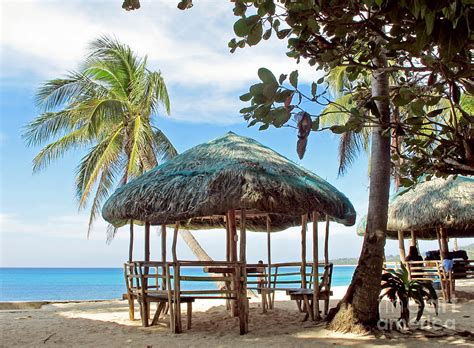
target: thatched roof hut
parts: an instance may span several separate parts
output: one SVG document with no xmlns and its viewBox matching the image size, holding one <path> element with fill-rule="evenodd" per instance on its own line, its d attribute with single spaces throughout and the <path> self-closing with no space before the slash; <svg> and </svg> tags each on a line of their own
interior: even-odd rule
<svg viewBox="0 0 474 348">
<path fill-rule="evenodd" d="M 121 187 L 107 200 L 102 211 L 103 218 L 117 227 L 131 220 L 148 221 L 151 225 L 180 223 L 183 228 L 209 228 L 225 226 L 224 217 L 229 209 L 247 209 L 247 229 L 257 231 L 266 231 L 266 216 L 257 213 L 262 212 L 270 215 L 273 232 L 301 224 L 301 215 L 315 211 L 319 211 L 322 219 L 325 213 L 333 220 L 348 226 L 355 224 L 355 211 L 349 200 L 334 187 L 318 176 L 252 139 L 239 136 L 230 132 L 224 136 L 197 146 L 160 165 Z"/>
<path fill-rule="evenodd" d="M 437 178 L 418 184 L 414 189 L 399 193 L 394 197 L 389 206 L 387 229 L 387 237 L 391 239 L 398 239 L 398 231 L 404 231 L 404 238 L 410 237 L 413 230 L 419 239 L 437 239 L 437 229 L 443 228 L 448 237 L 474 237 L 474 177 L 452 176 L 445 179 Z M 363 235 L 365 231 L 365 218 L 363 218 L 357 229 L 358 235 Z"/>
</svg>

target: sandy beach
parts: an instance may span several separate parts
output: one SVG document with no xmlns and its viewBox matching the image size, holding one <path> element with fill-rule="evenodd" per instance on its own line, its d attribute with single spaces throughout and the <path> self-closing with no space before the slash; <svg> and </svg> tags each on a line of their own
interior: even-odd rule
<svg viewBox="0 0 474 348">
<path fill-rule="evenodd" d="M 436 329 L 428 326 L 409 335 L 393 331 L 379 336 L 367 335 L 343 334 L 326 330 L 324 323 L 302 322 L 303 316 L 292 302 L 282 293 L 277 294 L 275 309 L 265 314 L 261 313 L 259 298 L 251 299 L 249 333 L 243 336 L 239 335 L 237 318 L 231 318 L 225 310 L 224 301 L 216 300 L 201 300 L 196 302 L 193 311 L 193 325 L 191 330 L 186 330 L 180 335 L 171 334 L 167 326 L 167 317 L 161 319 L 158 326 L 143 328 L 139 319 L 132 322 L 128 318 L 128 311 L 126 301 L 117 300 L 61 303 L 51 303 L 35 309 L 0 310 L 0 325 L 2 332 L 1 347 L 29 346 L 94 347 L 236 347 L 244 346 L 255 347 L 278 347 L 335 346 L 420 347 L 452 345 L 458 347 L 474 346 L 473 337 L 463 337 L 457 333 L 467 330 L 474 331 L 474 297 L 465 290 L 473 291 L 470 282 L 468 287 L 458 286 L 460 296 L 451 304 L 440 303 L 440 315 L 435 318 L 433 307 L 426 307 L 424 320 L 435 320 L 447 326 L 447 329 Z M 382 317 L 396 318 L 398 313 L 390 304 L 383 302 L 381 306 Z M 336 305 L 338 299 L 344 295 L 345 287 L 335 287 L 331 306 Z"/>
</svg>

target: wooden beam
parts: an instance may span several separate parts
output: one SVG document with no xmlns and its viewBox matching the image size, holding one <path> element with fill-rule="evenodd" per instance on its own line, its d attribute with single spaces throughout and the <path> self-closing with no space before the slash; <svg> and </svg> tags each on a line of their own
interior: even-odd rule
<svg viewBox="0 0 474 348">
<path fill-rule="evenodd" d="M 326 223 L 324 247 L 324 251 L 325 265 L 328 265 L 329 263 L 328 246 L 329 234 L 330 220 L 329 215 L 326 215 Z"/>
<path fill-rule="evenodd" d="M 318 240 L 318 224 L 319 216 L 318 212 L 314 211 L 312 213 L 313 230 L 312 228 L 313 234 L 313 275 L 312 273 L 313 279 L 313 307 L 314 315 L 313 315 L 316 320 L 320 320 L 319 309 L 319 273 Z"/>
<path fill-rule="evenodd" d="M 241 273 L 241 277 L 239 277 L 240 286 L 239 299 L 239 312 L 240 334 L 244 334 L 248 332 L 248 313 L 249 309 L 247 297 L 247 290 L 246 257 L 246 213 L 245 209 L 241 209 L 240 214 L 240 245 L 239 249 L 240 253 L 239 257 L 241 262 L 243 263 L 243 267 L 239 267 Z"/>
<path fill-rule="evenodd" d="M 301 272 L 302 284 L 302 288 L 306 288 L 306 241 L 307 219 L 307 214 L 303 214 L 302 217 L 301 239 Z"/>
<path fill-rule="evenodd" d="M 177 246 L 177 238 L 180 224 L 178 220 L 175 224 L 174 232 L 173 237 L 172 248 L 172 252 L 173 262 L 176 263 L 177 261 L 177 250 L 176 252 Z"/>
<path fill-rule="evenodd" d="M 404 232 L 402 231 L 398 231 L 399 250 L 400 258 L 401 262 L 405 262 L 406 255 L 404 241 Z"/>
<path fill-rule="evenodd" d="M 130 233 L 129 250 L 129 262 L 132 262 L 133 260 L 133 256 L 134 238 L 134 231 L 133 220 L 130 220 Z"/>
</svg>

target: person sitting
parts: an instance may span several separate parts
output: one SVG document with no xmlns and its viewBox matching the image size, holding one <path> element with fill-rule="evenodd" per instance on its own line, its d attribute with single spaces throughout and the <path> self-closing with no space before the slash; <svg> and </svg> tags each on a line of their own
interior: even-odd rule
<svg viewBox="0 0 474 348">
<path fill-rule="evenodd" d="M 423 261 L 423 259 L 419 252 L 417 247 L 415 246 L 410 246 L 408 254 L 405 259 L 407 261 Z"/>
<path fill-rule="evenodd" d="M 257 291 L 260 295 L 261 294 L 261 290 L 264 286 L 265 287 L 266 282 L 265 279 L 265 268 L 262 260 L 259 260 L 258 263 L 259 267 L 257 267 L 257 272 L 259 275 L 257 279 L 258 281 L 258 287 Z"/>
</svg>

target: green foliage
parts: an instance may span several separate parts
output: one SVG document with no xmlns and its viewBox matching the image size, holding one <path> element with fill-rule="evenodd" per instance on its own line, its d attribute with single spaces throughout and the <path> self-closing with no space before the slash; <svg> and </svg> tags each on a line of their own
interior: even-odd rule
<svg viewBox="0 0 474 348">
<path fill-rule="evenodd" d="M 436 315 L 438 314 L 438 298 L 431 281 L 426 281 L 410 280 L 408 271 L 403 263 L 400 263 L 400 269 L 386 269 L 382 277 L 381 293 L 380 299 L 386 297 L 392 302 L 395 307 L 398 301 L 401 306 L 401 315 L 400 320 L 407 324 L 409 321 L 409 309 L 408 307 L 410 298 L 418 304 L 418 310 L 416 320 L 420 320 L 424 310 L 425 302 L 427 302 L 435 307 Z"/>
<path fill-rule="evenodd" d="M 66 78 L 47 81 L 38 90 L 36 97 L 38 108 L 44 112 L 38 116 L 25 127 L 23 136 L 28 146 L 44 146 L 33 160 L 33 171 L 39 171 L 71 150 L 87 148 L 87 152 L 76 169 L 76 191 L 79 207 L 84 208 L 89 202 L 89 197 L 93 195 L 90 214 L 89 233 L 93 222 L 100 210 L 101 204 L 119 181 L 124 182 L 155 166 L 159 160 L 175 156 L 177 151 L 163 133 L 153 125 L 153 118 L 162 106 L 167 114 L 170 110 L 170 103 L 165 83 L 160 73 L 148 70 L 146 58 L 137 58 L 128 46 L 108 37 L 101 37 L 91 43 L 89 53 L 80 71 L 69 73 Z"/>
<path fill-rule="evenodd" d="M 308 91 L 298 84 L 298 71 L 291 72 L 288 85 L 283 74 L 276 84 L 267 80 L 253 86 L 241 99 L 251 104 L 241 111 L 250 126 L 261 123 L 260 128 L 265 130 L 269 125 L 283 127 L 282 121 L 306 109 L 305 105 L 308 101 L 324 107 L 323 113 L 310 116 L 323 124 L 329 107 L 347 115 L 347 123 L 315 128 L 315 132 L 328 129 L 337 134 L 348 134 L 346 139 L 379 122 L 378 110 L 375 101 L 389 99 L 393 110 L 400 108 L 401 112 L 387 124 L 397 144 L 397 166 L 403 183 L 414 183 L 423 174 L 429 173 L 444 176 L 455 173 L 474 175 L 474 115 L 461 101 L 471 96 L 474 90 L 472 49 L 473 39 L 471 25 L 474 18 L 473 3 L 467 0 L 453 2 L 420 0 L 412 2 L 376 1 L 349 2 L 340 0 L 332 1 L 285 1 L 275 10 L 275 0 L 259 2 L 236 0 L 234 14 L 239 17 L 234 28 L 238 38 L 229 42 L 231 51 L 258 43 L 254 27 L 266 39 L 274 33 L 277 38 L 289 42 L 287 56 L 307 63 L 326 72 L 327 77 L 312 83 Z M 390 73 L 391 85 L 389 96 L 371 97 L 370 77 L 376 69 Z M 351 109 L 331 100 L 341 94 L 351 94 Z M 388 67 L 378 68 L 373 61 L 382 54 L 388 58 Z M 331 77 L 337 80 L 331 88 Z M 283 117 L 283 107 L 289 115 Z M 445 106 L 438 106 L 441 101 Z"/>
</svg>

